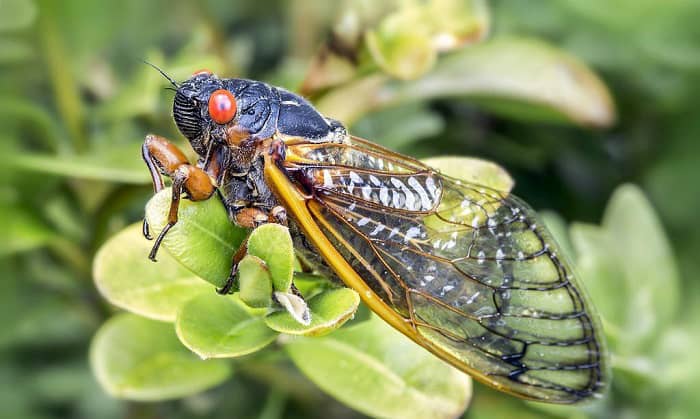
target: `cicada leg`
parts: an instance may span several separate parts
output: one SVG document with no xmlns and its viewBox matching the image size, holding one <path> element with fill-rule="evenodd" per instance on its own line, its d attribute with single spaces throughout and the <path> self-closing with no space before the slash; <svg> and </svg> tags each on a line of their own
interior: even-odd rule
<svg viewBox="0 0 700 419">
<path fill-rule="evenodd" d="M 219 294 L 224 295 L 229 294 L 233 291 L 236 281 L 236 277 L 238 270 L 239 262 L 244 258 L 247 253 L 247 243 L 250 232 L 247 237 L 242 241 L 237 251 L 233 254 L 232 261 L 231 269 L 229 275 L 224 284 L 221 288 L 217 288 L 216 291 Z"/>
<path fill-rule="evenodd" d="M 281 206 L 275 206 L 268 212 L 260 208 L 254 207 L 244 207 L 240 209 L 235 213 L 234 217 L 237 224 L 243 227 L 250 228 L 255 228 L 263 224 L 272 223 L 287 225 L 287 216 L 286 209 Z M 230 294 L 234 288 L 238 269 L 238 265 L 243 258 L 247 253 L 247 244 L 250 233 L 242 242 L 239 248 L 234 254 L 232 258 L 232 265 L 230 273 L 226 281 L 222 287 L 216 290 L 218 294 Z"/>
<path fill-rule="evenodd" d="M 147 135 L 142 148 L 142 156 L 148 167 L 153 181 L 154 191 L 158 192 L 164 188 L 163 175 L 171 177 L 173 181 L 171 203 L 168 215 L 168 222 L 157 237 L 148 258 L 155 261 L 157 252 L 163 239 L 169 230 L 177 223 L 179 204 L 182 193 L 186 193 L 188 198 L 194 201 L 199 201 L 209 199 L 217 188 L 208 174 L 202 169 L 190 164 L 184 154 L 173 144 L 164 138 L 156 135 Z M 144 218 L 143 233 L 146 238 L 152 239 L 148 222 Z"/>
</svg>

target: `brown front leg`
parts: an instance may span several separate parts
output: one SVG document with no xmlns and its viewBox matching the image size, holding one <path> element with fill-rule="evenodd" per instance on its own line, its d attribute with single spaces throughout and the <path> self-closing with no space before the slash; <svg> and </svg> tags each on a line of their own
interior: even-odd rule
<svg viewBox="0 0 700 419">
<path fill-rule="evenodd" d="M 172 193 L 170 209 L 168 215 L 168 222 L 158 236 L 148 257 L 155 262 L 157 252 L 163 239 L 167 233 L 178 221 L 178 211 L 181 194 L 186 193 L 188 198 L 194 201 L 206 200 L 211 197 L 216 188 L 211 179 L 204 170 L 190 164 L 183 153 L 173 144 L 162 137 L 148 134 L 142 147 L 142 156 L 148 167 L 153 181 L 154 191 L 158 192 L 164 188 L 162 174 L 172 178 Z M 145 238 L 152 239 L 147 221 L 144 218 L 143 231 Z"/>
</svg>

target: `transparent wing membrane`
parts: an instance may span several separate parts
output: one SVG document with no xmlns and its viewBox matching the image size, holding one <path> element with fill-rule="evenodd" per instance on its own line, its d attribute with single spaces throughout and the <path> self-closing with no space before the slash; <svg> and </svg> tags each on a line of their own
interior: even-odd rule
<svg viewBox="0 0 700 419">
<path fill-rule="evenodd" d="M 600 393 L 606 381 L 601 332 L 591 306 L 573 275 L 571 268 L 544 227 L 529 206 L 514 196 L 478 185 L 446 177 L 414 160 L 393 153 L 359 139 L 349 138 L 346 143 L 300 144 L 288 146 L 288 170 L 302 170 L 313 190 L 313 198 L 306 203 L 312 217 L 339 254 L 394 311 L 395 315 L 410 323 L 415 333 L 412 338 L 429 349 L 436 349 L 446 360 L 498 388 L 529 398 L 557 402 L 575 402 Z"/>
</svg>

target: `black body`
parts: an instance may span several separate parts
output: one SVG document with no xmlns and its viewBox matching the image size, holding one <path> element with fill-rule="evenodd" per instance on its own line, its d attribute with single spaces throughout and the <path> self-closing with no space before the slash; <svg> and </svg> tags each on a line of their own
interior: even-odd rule
<svg viewBox="0 0 700 419">
<path fill-rule="evenodd" d="M 340 131 L 345 132 L 344 127 L 337 121 L 325 118 L 304 98 L 291 92 L 257 81 L 242 79 L 222 79 L 210 74 L 199 74 L 180 84 L 174 100 L 173 115 L 179 129 L 190 141 L 197 152 L 202 156 L 206 154 L 206 143 L 209 138 L 220 143 L 225 142 L 225 137 L 218 135 L 226 126 L 214 123 L 209 116 L 207 106 L 210 95 L 218 89 L 225 89 L 231 92 L 236 99 L 237 105 L 237 114 L 232 122 L 249 133 L 251 140 L 271 138 L 276 132 L 289 136 L 297 136 L 309 139 L 324 139 Z"/>
<path fill-rule="evenodd" d="M 220 79 L 211 73 L 200 73 L 178 85 L 173 106 L 173 116 L 179 129 L 188 139 L 200 158 L 198 165 L 206 170 L 211 161 L 216 161 L 221 168 L 216 179 L 219 192 L 232 220 L 237 212 L 246 207 L 257 207 L 268 211 L 278 203 L 264 180 L 262 156 L 257 153 L 257 146 L 264 140 L 277 135 L 293 137 L 302 137 L 308 140 L 329 141 L 341 141 L 347 132 L 341 123 L 324 117 L 304 98 L 291 92 L 257 81 L 242 79 Z M 236 101 L 237 112 L 234 118 L 226 124 L 218 124 L 209 116 L 208 105 L 210 96 L 218 89 L 225 89 L 232 93 Z M 244 139 L 233 144 L 230 140 L 231 128 L 244 135 Z"/>
</svg>

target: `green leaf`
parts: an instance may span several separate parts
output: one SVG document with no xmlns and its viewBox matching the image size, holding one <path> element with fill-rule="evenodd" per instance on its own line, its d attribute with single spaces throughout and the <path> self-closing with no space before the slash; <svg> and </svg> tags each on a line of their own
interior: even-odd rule
<svg viewBox="0 0 700 419">
<path fill-rule="evenodd" d="M 349 81 L 355 76 L 357 69 L 354 63 L 346 57 L 333 52 L 331 47 L 324 43 L 319 49 L 315 56 L 311 60 L 304 79 L 299 91 L 306 94 L 342 84 Z"/>
<path fill-rule="evenodd" d="M 367 47 L 375 62 L 384 71 L 394 77 L 405 80 L 410 80 L 421 76 L 432 68 L 437 58 L 437 51 L 434 47 L 430 35 L 424 31 L 414 31 L 415 27 L 405 27 L 400 31 L 395 31 L 384 26 L 377 31 L 369 31 L 366 35 L 365 40 Z M 388 19 L 383 23 L 388 23 L 392 19 Z M 393 21 L 391 26 L 396 26 Z M 401 26 L 401 21 L 396 23 Z"/>
<path fill-rule="evenodd" d="M 610 94 L 604 84 L 591 69 L 569 54 L 548 44 L 530 39 L 501 38 L 464 48 L 439 60 L 433 69 L 423 77 L 415 80 L 403 82 L 372 74 L 330 92 L 317 101 L 317 106 L 323 113 L 350 124 L 363 115 L 385 107 L 406 103 L 444 98 L 465 97 L 480 104 L 489 110 L 509 116 L 527 120 L 572 123 L 585 126 L 600 127 L 610 126 L 615 121 L 615 110 Z"/>
<path fill-rule="evenodd" d="M 287 292 L 292 283 L 295 261 L 293 243 L 288 228 L 278 224 L 270 223 L 257 227 L 251 234 L 248 240 L 247 245 L 248 254 L 256 256 L 263 260 L 268 267 L 272 280 L 273 289 L 276 291 Z"/>
<path fill-rule="evenodd" d="M 438 52 L 451 50 L 472 42 L 478 41 L 486 34 L 489 24 L 489 18 L 485 2 L 481 0 L 466 1 L 462 0 L 444 0 L 425 2 L 400 2 L 398 8 L 383 18 L 379 24 L 365 33 L 366 47 L 374 61 L 381 69 L 394 77 L 405 80 L 415 79 L 426 73 L 434 66 Z"/>
<path fill-rule="evenodd" d="M 475 158 L 451 156 L 426 158 L 422 161 L 432 167 L 438 169 L 444 174 L 455 178 L 483 185 L 504 192 L 509 192 L 514 185 L 514 181 L 507 171 L 500 166 L 492 162 Z"/>
<path fill-rule="evenodd" d="M 37 15 L 38 9 L 33 0 L 2 0 L 2 13 L 0 13 L 0 31 L 6 31 L 22 29 L 32 24 L 35 20 Z"/>
<path fill-rule="evenodd" d="M 186 269 L 165 252 L 160 255 L 158 263 L 154 263 L 147 258 L 153 242 L 143 238 L 140 222 L 126 228 L 106 242 L 96 254 L 93 266 L 93 276 L 98 290 L 112 304 L 140 315 L 157 320 L 174 321 L 179 307 L 194 296 L 202 292 L 214 292 L 214 288 Z"/>
<path fill-rule="evenodd" d="M 601 80 L 584 64 L 564 51 L 539 41 L 525 39 L 501 38 L 463 49 L 441 60 L 432 72 L 425 77 L 408 83 L 394 85 L 387 93 L 394 96 L 386 101 L 395 102 L 442 97 L 465 96 L 475 98 L 488 108 L 512 116 L 521 116 L 527 119 L 555 121 L 564 120 L 584 125 L 602 127 L 611 125 L 615 118 L 614 108 L 610 94 Z M 538 114 L 532 114 L 533 106 L 537 106 Z"/>
<path fill-rule="evenodd" d="M 613 195 L 606 209 L 602 224 L 614 241 L 614 251 L 630 292 L 625 305 L 630 321 L 625 331 L 640 345 L 648 343 L 661 331 L 668 326 L 678 311 L 680 290 L 678 274 L 674 256 L 663 228 L 653 208 L 641 190 L 636 186 L 627 184 L 618 188 Z"/>
<path fill-rule="evenodd" d="M 163 247 L 179 262 L 195 274 L 218 287 L 222 287 L 230 274 L 233 255 L 240 245 L 247 233 L 245 229 L 237 227 L 229 220 L 224 207 L 220 200 L 215 195 L 206 201 L 194 202 L 184 199 L 180 200 L 179 215 L 179 221 L 168 233 L 163 242 Z M 171 188 L 166 188 L 151 199 L 146 206 L 146 215 L 152 230 L 153 234 L 158 234 L 166 223 L 171 199 Z"/>
<path fill-rule="evenodd" d="M 328 336 L 317 338 L 300 337 L 289 342 L 285 348 L 301 371 L 323 390 L 344 403 L 365 414 L 375 417 L 400 418 L 453 418 L 462 414 L 471 397 L 471 381 L 469 377 L 446 364 L 374 316 L 371 320 L 350 328 L 341 329 Z"/>
<path fill-rule="evenodd" d="M 55 155 L 24 153 L 17 156 L 9 163 L 19 169 L 59 176 L 92 180 L 137 184 L 150 184 L 150 176 L 145 166 L 139 157 L 141 144 L 134 143 L 106 146 L 98 151 L 89 154 L 73 155 Z"/>
<path fill-rule="evenodd" d="M 491 23 L 489 5 L 485 0 L 442 0 L 429 2 L 428 16 L 422 16 L 423 19 L 430 18 L 433 34 L 433 43 L 439 51 L 448 51 L 472 43 L 481 41 L 487 36 Z"/>
<path fill-rule="evenodd" d="M 6 38 L 0 38 L 0 64 L 11 64 L 30 60 L 36 58 L 36 52 L 30 43 L 20 39 Z"/>
<path fill-rule="evenodd" d="M 675 326 L 663 333 L 655 360 L 659 368 L 654 373 L 654 377 L 666 390 L 671 391 L 679 387 L 685 387 L 692 383 L 700 384 L 700 360 L 690 348 L 696 348 L 700 343 L 700 331 L 695 321 L 683 322 L 688 323 L 681 326 Z"/>
<path fill-rule="evenodd" d="M 339 288 L 325 291 L 311 298 L 308 303 L 311 316 L 310 324 L 306 325 L 299 322 L 288 311 L 279 311 L 268 314 L 265 318 L 265 322 L 270 328 L 282 333 L 315 336 L 326 334 L 340 327 L 353 316 L 359 305 L 359 295 L 354 290 L 347 288 Z"/>
<path fill-rule="evenodd" d="M 696 297 L 688 303 L 693 307 L 687 313 L 686 319 L 681 326 L 674 326 L 664 334 L 660 341 L 659 350 L 655 357 L 656 368 L 653 372 L 655 381 L 658 385 L 654 390 L 668 398 L 673 407 L 668 417 L 679 418 L 687 418 L 694 417 L 700 405 L 697 395 L 700 388 L 700 358 L 696 357 L 696 352 L 690 348 L 697 348 L 700 343 L 700 329 L 697 325 L 698 306 Z"/>
<path fill-rule="evenodd" d="M 203 359 L 242 356 L 261 349 L 276 339 L 277 333 L 266 326 L 262 317 L 251 314 L 237 297 L 219 295 L 213 292 L 205 293 L 197 296 L 182 306 L 178 314 L 176 324 L 177 335 L 183 344 Z"/>
<path fill-rule="evenodd" d="M 32 379 L 32 393 L 35 398 L 45 400 L 51 403 L 69 403 L 90 391 L 90 387 L 94 387 L 94 380 L 88 367 L 82 362 L 66 362 L 59 365 L 46 366 L 40 369 Z"/>
<path fill-rule="evenodd" d="M 389 103 L 385 103 L 382 98 L 378 93 L 385 91 L 387 86 L 391 80 L 389 76 L 379 73 L 374 73 L 333 89 L 315 101 L 316 108 L 323 114 L 341 121 L 348 126 L 352 125 L 363 116 L 390 105 Z M 399 100 L 391 104 L 397 105 L 402 104 Z M 348 98 L 354 98 L 350 102 Z"/>
<path fill-rule="evenodd" d="M 336 288 L 338 286 L 327 278 L 316 274 L 299 272 L 295 272 L 294 277 L 294 284 L 301 293 L 303 295 L 309 298 L 325 290 Z"/>
<path fill-rule="evenodd" d="M 146 319 L 130 314 L 121 314 L 110 319 L 99 329 L 91 344 L 90 353 L 90 363 L 97 380 L 106 392 L 115 397 L 133 400 L 150 401 L 178 398 L 194 394 L 219 384 L 230 376 L 231 372 L 230 364 L 222 360 L 201 360 L 179 343 L 171 324 Z"/>
<path fill-rule="evenodd" d="M 10 276 L 4 276 L 0 296 L 0 317 L 5 322 L 0 334 L 0 350 L 6 352 L 12 348 L 17 348 L 21 351 L 28 347 L 68 347 L 72 345 L 82 345 L 85 339 L 91 334 L 95 324 L 95 319 L 91 317 L 85 306 L 77 305 L 63 295 L 59 296 L 56 292 L 37 292 L 37 288 L 29 287 L 26 277 L 18 278 L 16 274 Z"/>
<path fill-rule="evenodd" d="M 272 282 L 269 271 L 263 260 L 253 255 L 246 255 L 239 264 L 238 270 L 239 297 L 247 306 L 255 308 L 266 308 L 270 306 L 272 299 Z"/>
<path fill-rule="evenodd" d="M 6 224 L 6 228 L 4 232 L 4 238 L 0 244 L 0 256 L 12 254 L 30 250 L 40 247 L 47 244 L 57 237 L 55 232 L 25 209 L 18 207 L 2 204 L 0 207 L 0 215 L 3 219 L 12 221 Z"/>
<path fill-rule="evenodd" d="M 537 405 L 549 406 L 543 403 L 526 403 L 522 400 L 512 397 L 504 397 L 503 393 L 477 383 L 475 391 L 476 396 L 470 405 L 466 417 L 469 419 L 492 419 L 499 418 L 536 419 L 553 419 L 558 417 L 546 413 L 541 411 L 531 409 Z M 581 417 L 576 415 L 576 410 L 569 407 L 569 415 L 563 417 L 567 419 L 586 419 L 586 417 Z"/>
<path fill-rule="evenodd" d="M 490 24 L 487 3 L 483 0 L 398 1 L 393 0 L 378 2 L 360 1 L 343 3 L 334 13 L 337 21 L 333 28 L 333 42 L 325 43 L 314 57 L 302 89 L 306 93 L 346 83 L 359 71 L 375 70 L 375 66 L 394 77 L 402 79 L 411 79 L 421 76 L 433 66 L 438 53 L 457 48 L 481 40 L 486 34 Z M 337 46 L 342 45 L 342 51 Z"/>
<path fill-rule="evenodd" d="M 653 352 L 653 345 L 662 331 L 666 330 L 678 313 L 679 297 L 679 280 L 674 258 L 664 231 L 653 209 L 638 187 L 631 185 L 623 185 L 616 190 L 609 203 L 601 227 L 584 224 L 574 224 L 571 228 L 571 239 L 577 254 L 578 268 L 588 291 L 602 316 L 606 331 L 617 353 L 633 356 L 648 355 Z M 635 370 L 634 363 L 620 356 L 616 363 L 625 370 Z"/>
<path fill-rule="evenodd" d="M 628 301 L 630 292 L 615 251 L 615 246 L 613 238 L 609 236 L 608 232 L 598 226 L 580 223 L 574 223 L 570 229 L 571 240 L 577 256 L 577 270 L 580 274 L 585 287 L 601 316 L 607 336 L 619 338 L 618 334 L 625 328 L 629 320 L 626 305 L 620 301 Z"/>
</svg>

